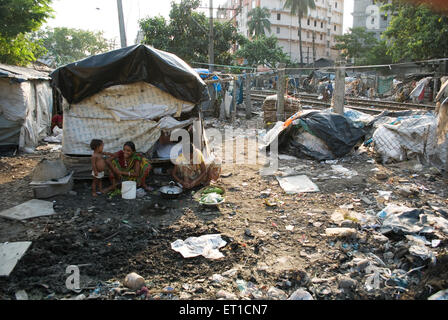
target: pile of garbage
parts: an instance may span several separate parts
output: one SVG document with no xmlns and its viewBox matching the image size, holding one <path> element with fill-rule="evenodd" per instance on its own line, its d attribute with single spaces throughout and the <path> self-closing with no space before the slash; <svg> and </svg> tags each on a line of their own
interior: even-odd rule
<svg viewBox="0 0 448 320">
<path fill-rule="evenodd" d="M 328 160 L 334 160 L 346 156 L 358 148 L 362 144 L 373 148 L 377 155 L 378 160 L 384 163 L 398 162 L 416 159 L 425 164 L 444 169 L 447 157 L 447 146 L 445 140 L 438 136 L 438 130 L 439 118 L 434 112 L 416 111 L 390 112 L 386 111 L 375 117 L 349 108 L 345 109 L 344 115 L 335 114 L 331 108 L 322 111 L 312 110 L 296 114 L 291 124 L 280 122 L 264 136 L 266 146 L 268 146 L 278 137 L 279 152 L 298 157 L 308 157 L 319 161 Z"/>
</svg>

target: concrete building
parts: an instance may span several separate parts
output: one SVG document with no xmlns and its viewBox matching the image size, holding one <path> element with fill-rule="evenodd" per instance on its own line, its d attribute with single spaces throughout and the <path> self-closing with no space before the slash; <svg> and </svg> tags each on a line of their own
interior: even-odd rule
<svg viewBox="0 0 448 320">
<path fill-rule="evenodd" d="M 352 13 L 353 17 L 353 28 L 361 27 L 365 28 L 369 31 L 375 33 L 376 38 L 380 41 L 381 34 L 385 31 L 389 24 L 392 17 L 391 15 L 384 12 L 381 9 L 382 4 L 375 4 L 375 0 L 354 0 L 354 12 Z"/>
<path fill-rule="evenodd" d="M 303 62 L 306 64 L 322 58 L 337 60 L 339 55 L 337 50 L 332 49 L 335 44 L 335 36 L 343 34 L 343 22 L 344 0 L 315 0 L 316 9 L 309 10 L 307 17 L 302 18 L 301 22 L 302 26 L 302 42 Z M 271 13 L 270 19 L 271 25 L 271 32 L 266 31 L 267 36 L 273 35 L 277 37 L 279 44 L 290 57 L 293 61 L 300 62 L 299 43 L 298 27 L 299 25 L 297 16 L 292 16 L 288 9 L 283 9 L 285 0 L 229 0 L 224 7 L 231 8 L 235 10 L 226 10 L 228 20 L 234 17 L 234 21 L 238 28 L 239 32 L 249 38 L 248 20 L 247 15 L 249 11 L 256 7 L 265 7 L 269 9 Z"/>
</svg>

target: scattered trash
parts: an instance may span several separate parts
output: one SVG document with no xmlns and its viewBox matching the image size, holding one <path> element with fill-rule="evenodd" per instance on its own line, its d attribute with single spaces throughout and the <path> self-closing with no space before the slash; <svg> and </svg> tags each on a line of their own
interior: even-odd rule
<svg viewBox="0 0 448 320">
<path fill-rule="evenodd" d="M 188 238 L 184 241 L 179 239 L 172 243 L 171 244 L 171 248 L 176 251 L 182 254 L 183 258 L 188 258 L 195 257 L 201 255 L 209 259 L 219 259 L 225 257 L 218 249 L 223 247 L 228 243 L 223 240 L 219 234 L 213 234 L 211 235 L 206 235 L 198 237 L 192 237 Z"/>
<path fill-rule="evenodd" d="M 327 228 L 325 231 L 327 236 L 332 237 L 352 237 L 357 235 L 357 233 L 356 229 L 350 228 Z"/>
<path fill-rule="evenodd" d="M 431 245 L 434 249 L 435 248 L 439 246 L 441 242 L 441 240 L 437 239 L 433 240 L 432 239 Z"/>
<path fill-rule="evenodd" d="M 219 299 L 228 300 L 237 300 L 237 298 L 235 294 L 228 292 L 224 290 L 220 290 L 216 293 L 216 297 L 219 301 Z"/>
<path fill-rule="evenodd" d="M 356 171 L 347 169 L 341 165 L 332 165 L 332 171 L 343 176 L 345 178 L 350 179 L 359 174 Z"/>
<path fill-rule="evenodd" d="M 428 298 L 428 300 L 448 300 L 448 289 L 440 291 L 433 295 Z"/>
<path fill-rule="evenodd" d="M 10 243 L 6 242 L 0 244 L 0 276 L 4 276 L 8 277 L 15 267 L 18 262 L 26 252 L 30 246 L 31 246 L 32 242 L 14 242 Z"/>
<path fill-rule="evenodd" d="M 392 193 L 391 191 L 384 191 L 378 190 L 379 196 L 384 198 L 387 202 L 389 200 Z"/>
<path fill-rule="evenodd" d="M 288 298 L 287 294 L 282 290 L 271 286 L 267 292 L 267 298 L 270 300 L 287 300 Z"/>
<path fill-rule="evenodd" d="M 28 295 L 25 290 L 20 290 L 15 293 L 16 300 L 29 300 Z"/>
<path fill-rule="evenodd" d="M 38 217 L 54 215 L 56 213 L 53 208 L 53 202 L 46 201 L 34 199 L 29 201 L 28 201 L 12 208 L 0 212 L 0 216 L 6 218 L 16 220 L 23 220 Z"/>
<path fill-rule="evenodd" d="M 320 191 L 317 185 L 314 184 L 308 177 L 304 175 L 299 175 L 301 176 L 276 177 L 280 184 L 283 190 L 288 194 L 306 193 L 311 192 L 318 192 Z"/>
<path fill-rule="evenodd" d="M 432 264 L 435 264 L 436 262 L 436 258 L 433 252 L 423 246 L 414 245 L 409 248 L 409 252 L 413 255 L 419 257 L 423 260 L 427 260 L 430 259 Z"/>
<path fill-rule="evenodd" d="M 253 238 L 254 236 L 251 231 L 251 230 L 247 228 L 245 231 L 245 235 L 248 237 Z"/>
<path fill-rule="evenodd" d="M 279 154 L 278 157 L 281 160 L 300 160 L 296 157 L 292 156 L 283 154 Z"/>
<path fill-rule="evenodd" d="M 140 189 L 137 189 L 136 193 L 136 197 L 138 198 L 142 198 L 146 196 L 147 195 L 146 191 L 142 188 L 138 188 Z"/>
</svg>

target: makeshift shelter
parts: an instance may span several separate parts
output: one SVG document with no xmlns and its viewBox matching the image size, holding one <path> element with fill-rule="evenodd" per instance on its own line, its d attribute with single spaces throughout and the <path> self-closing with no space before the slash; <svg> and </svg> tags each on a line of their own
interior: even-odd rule
<svg viewBox="0 0 448 320">
<path fill-rule="evenodd" d="M 50 133 L 51 122 L 53 103 L 53 93 L 50 84 L 50 78 L 47 73 L 28 68 L 0 64 L 0 146 L 2 149 L 11 147 L 20 149 L 26 151 L 32 151 L 37 146 L 39 141 Z"/>
<path fill-rule="evenodd" d="M 198 104 L 209 99 L 207 87 L 197 72 L 175 55 L 143 45 L 136 45 L 94 56 L 62 67 L 51 73 L 53 86 L 59 90 L 66 101 L 64 105 L 63 152 L 64 162 L 70 170 L 75 170 L 75 178 L 90 177 L 90 164 L 81 158 L 91 155 L 90 143 L 92 139 L 101 139 L 104 143 L 104 152 L 115 152 L 120 151 L 126 141 L 133 141 L 138 151 L 155 161 L 160 160 L 169 160 L 169 156 L 161 159 L 155 150 L 163 131 L 168 133 L 177 128 L 187 128 L 203 134 L 202 117 Z M 201 142 L 204 149 L 204 137 Z"/>
</svg>

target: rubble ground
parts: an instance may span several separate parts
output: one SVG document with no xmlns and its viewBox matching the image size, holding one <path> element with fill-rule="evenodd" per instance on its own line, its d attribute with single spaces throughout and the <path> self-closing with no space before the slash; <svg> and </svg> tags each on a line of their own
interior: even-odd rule
<svg viewBox="0 0 448 320">
<path fill-rule="evenodd" d="M 226 190 L 226 203 L 216 208 L 200 207 L 189 191 L 176 200 L 163 200 L 155 192 L 133 201 L 103 196 L 92 198 L 89 181 L 76 181 L 73 193 L 47 199 L 54 202 L 55 215 L 18 222 L 0 218 L 0 242 L 32 241 L 32 245 L 8 278 L 0 278 L 0 299 L 15 299 L 16 291 L 25 290 L 30 299 L 70 299 L 79 295 L 66 288 L 67 266 L 76 265 L 80 268 L 82 294 L 89 299 L 284 299 L 300 288 L 304 288 L 316 299 L 326 300 L 341 299 L 425 299 L 436 292 L 447 288 L 447 235 L 436 227 L 436 232 L 425 235 L 427 240 L 441 240 L 437 247 L 431 248 L 437 258 L 435 264 L 411 254 L 408 239 L 400 233 L 380 234 L 375 216 L 390 203 L 428 210 L 446 219 L 447 193 L 447 181 L 438 171 L 413 161 L 386 165 L 376 163 L 370 150 L 362 148 L 339 161 L 321 162 L 305 159 L 280 160 L 278 175 L 305 174 L 319 187 L 320 192 L 288 195 L 281 188 L 275 176 L 260 176 L 261 164 L 254 165 L 225 163 L 220 183 Z M 33 198 L 29 183 L 32 170 L 42 157 L 58 157 L 58 153 L 42 150 L 37 154 L 0 158 L 0 175 L 1 209 L 7 209 Z M 227 245 L 220 250 L 224 255 L 224 259 L 210 260 L 201 256 L 187 259 L 170 248 L 170 244 L 178 239 L 201 236 L 207 234 L 221 234 Z M 145 278 L 148 291 L 141 293 L 124 288 L 122 284 L 125 276 L 133 271 Z M 325 229 L 337 227 L 356 229 L 352 237 L 328 237 Z M 152 178 L 163 182 L 162 175 Z M 342 218 L 337 221 L 337 212 Z"/>
</svg>

